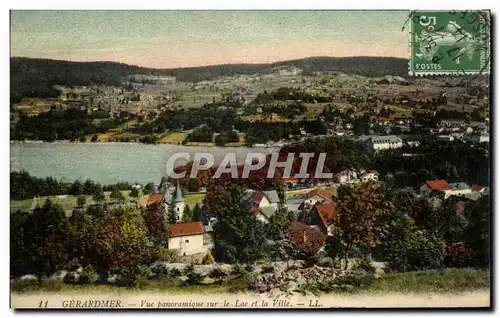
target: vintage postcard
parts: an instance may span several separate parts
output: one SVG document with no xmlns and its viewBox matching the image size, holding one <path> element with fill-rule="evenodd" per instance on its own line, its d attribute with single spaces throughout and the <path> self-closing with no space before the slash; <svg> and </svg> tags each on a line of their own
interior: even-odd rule
<svg viewBox="0 0 500 318">
<path fill-rule="evenodd" d="M 10 307 L 37 309 L 277 309 L 471 307 L 490 308 L 490 240 L 491 191 L 490 140 L 491 22 L 489 10 L 451 10 L 443 11 L 417 10 L 395 11 L 141 11 L 11 10 L 10 22 Z"/>
</svg>

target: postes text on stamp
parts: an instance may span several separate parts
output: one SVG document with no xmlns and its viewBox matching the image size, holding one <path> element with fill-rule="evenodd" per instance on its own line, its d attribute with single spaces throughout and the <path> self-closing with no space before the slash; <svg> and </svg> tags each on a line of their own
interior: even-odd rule
<svg viewBox="0 0 500 318">
<path fill-rule="evenodd" d="M 490 70 L 490 11 L 458 11 L 452 10 L 450 11 L 414 11 L 410 13 L 411 28 L 410 39 L 411 54 L 409 66 L 409 75 L 454 75 L 477 74 L 488 74 Z"/>
</svg>

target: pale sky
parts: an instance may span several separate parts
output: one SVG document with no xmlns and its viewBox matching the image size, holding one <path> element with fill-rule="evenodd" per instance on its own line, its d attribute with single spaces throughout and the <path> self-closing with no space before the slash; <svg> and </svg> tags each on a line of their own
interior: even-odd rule
<svg viewBox="0 0 500 318">
<path fill-rule="evenodd" d="M 75 61 L 113 61 L 148 67 L 161 68 L 182 67 L 234 63 L 266 63 L 315 56 L 371 56 L 408 57 L 408 33 L 401 30 L 408 13 L 404 11 L 11 11 L 11 56 L 59 59 Z"/>
</svg>

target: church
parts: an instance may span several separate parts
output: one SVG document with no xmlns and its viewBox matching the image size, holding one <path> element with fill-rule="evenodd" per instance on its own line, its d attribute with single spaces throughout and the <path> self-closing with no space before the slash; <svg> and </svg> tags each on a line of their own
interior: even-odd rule
<svg viewBox="0 0 500 318">
<path fill-rule="evenodd" d="M 171 186 L 166 188 L 163 192 L 154 193 L 149 196 L 147 201 L 146 208 L 151 211 L 162 211 L 167 220 L 172 213 L 176 215 L 177 224 L 170 224 L 168 236 L 168 249 L 177 250 L 179 256 L 185 256 L 203 253 L 207 251 L 204 241 L 205 230 L 203 226 L 200 222 L 195 222 L 181 223 L 186 204 L 178 181 L 175 188 Z"/>
<path fill-rule="evenodd" d="M 172 189 L 167 187 L 164 192 L 154 193 L 149 196 L 147 202 L 147 209 L 160 209 L 167 215 L 173 212 L 176 216 L 178 221 L 182 221 L 183 214 L 185 207 L 185 201 L 178 181 L 175 188 L 173 192 Z M 170 208 L 173 208 L 173 211 L 170 211 Z"/>
</svg>

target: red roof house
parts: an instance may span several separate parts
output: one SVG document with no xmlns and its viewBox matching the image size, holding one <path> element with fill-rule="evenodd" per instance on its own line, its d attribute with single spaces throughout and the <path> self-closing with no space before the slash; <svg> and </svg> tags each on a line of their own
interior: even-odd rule
<svg viewBox="0 0 500 318">
<path fill-rule="evenodd" d="M 337 213 L 336 209 L 336 205 L 332 202 L 333 203 L 316 204 L 314 208 L 315 208 L 318 214 L 320 220 L 323 226 L 326 228 L 334 223 L 338 216 Z"/>
<path fill-rule="evenodd" d="M 292 221 L 286 226 L 285 231 L 287 240 L 297 247 L 300 251 L 307 255 L 313 255 L 320 251 L 326 242 L 327 236 L 320 231 L 305 224 L 297 221 Z"/>
<path fill-rule="evenodd" d="M 170 226 L 169 237 L 173 237 L 191 235 L 202 234 L 206 233 L 201 223 L 199 222 L 189 222 L 187 223 L 183 223 L 171 224 Z"/>
<path fill-rule="evenodd" d="M 427 182 L 426 180 L 426 185 L 433 191 L 441 191 L 450 190 L 452 189 L 448 182 L 445 180 L 428 180 Z"/>
</svg>

